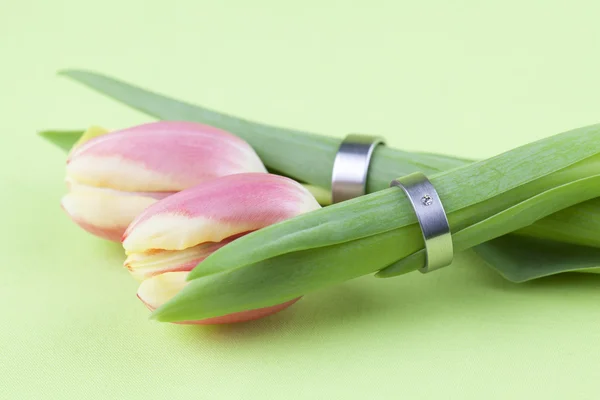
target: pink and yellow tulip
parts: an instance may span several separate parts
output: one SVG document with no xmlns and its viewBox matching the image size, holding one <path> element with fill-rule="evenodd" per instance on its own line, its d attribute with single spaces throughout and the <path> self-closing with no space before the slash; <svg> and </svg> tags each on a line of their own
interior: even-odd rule
<svg viewBox="0 0 600 400">
<path fill-rule="evenodd" d="M 222 130 L 197 123 L 162 121 L 142 125 L 94 137 L 75 147 L 67 159 L 67 182 L 69 193 L 61 200 L 62 207 L 77 224 L 87 231 L 108 240 L 119 241 L 127 226 L 146 208 L 157 201 L 180 191 L 213 179 L 229 175 L 250 172 L 266 173 L 266 169 L 252 148 L 243 140 Z"/>
<path fill-rule="evenodd" d="M 142 212 L 128 228 L 123 238 L 123 245 L 128 256 L 125 265 L 135 277 L 142 281 L 138 290 L 138 296 L 150 310 L 155 309 L 177 294 L 186 284 L 186 276 L 194 267 L 202 268 L 201 261 L 221 247 L 245 234 L 321 207 L 314 198 L 302 185 L 288 178 L 270 174 L 246 173 L 219 178 L 180 192 L 155 203 Z M 294 303 L 296 300 L 266 308 L 245 311 L 200 321 L 187 321 L 193 323 L 207 324 L 239 322 L 260 318 L 278 312 Z"/>
</svg>

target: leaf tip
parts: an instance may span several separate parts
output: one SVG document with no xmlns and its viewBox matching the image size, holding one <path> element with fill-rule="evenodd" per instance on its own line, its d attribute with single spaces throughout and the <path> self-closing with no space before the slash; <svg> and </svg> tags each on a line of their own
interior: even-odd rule
<svg viewBox="0 0 600 400">
<path fill-rule="evenodd" d="M 82 69 L 72 68 L 64 68 L 66 69 L 61 69 L 56 72 L 57 77 L 58 76 L 65 77 L 77 80 L 77 78 L 82 77 L 89 75 L 94 75 L 94 73 L 90 71 Z"/>
<path fill-rule="evenodd" d="M 188 282 L 193 280 L 207 275 L 206 271 L 200 271 L 199 268 L 196 267 L 190 271 L 186 278 L 187 283 Z M 211 272 L 207 273 L 210 274 L 210 273 Z"/>
<path fill-rule="evenodd" d="M 61 69 L 56 72 L 56 75 L 59 76 L 63 76 L 70 77 L 73 73 L 77 73 L 79 71 L 76 69 L 67 68 L 65 69 Z"/>
<path fill-rule="evenodd" d="M 161 322 L 159 318 L 159 315 L 157 315 L 156 311 L 152 311 L 148 317 L 149 320 L 154 321 Z"/>
<path fill-rule="evenodd" d="M 178 302 L 171 299 L 157 308 L 150 314 L 149 319 L 154 321 L 161 322 L 173 322 L 177 320 L 177 316 Z"/>
<path fill-rule="evenodd" d="M 161 322 L 170 322 L 169 318 L 165 314 L 162 306 L 152 311 L 153 312 L 149 315 L 148 319 L 152 321 Z"/>
</svg>

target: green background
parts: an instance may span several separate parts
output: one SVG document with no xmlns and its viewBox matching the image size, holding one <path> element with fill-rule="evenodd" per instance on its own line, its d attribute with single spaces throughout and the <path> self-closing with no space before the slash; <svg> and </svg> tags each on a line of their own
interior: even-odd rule
<svg viewBox="0 0 600 400">
<path fill-rule="evenodd" d="M 7 1 L 0 4 L 0 247 L 0 399 L 508 399 L 597 399 L 600 395 L 600 275 L 568 274 L 525 284 L 511 284 L 467 256 L 460 256 L 453 266 L 430 275 L 416 273 L 384 281 L 368 277 L 310 295 L 287 311 L 265 320 L 236 326 L 189 327 L 155 323 L 135 296 L 136 284 L 124 268 L 121 248 L 81 232 L 58 207 L 63 188 L 65 154 L 35 136 L 37 130 L 48 128 L 83 128 L 96 123 L 112 129 L 149 121 L 143 116 L 55 75 L 61 68 L 84 68 L 99 71 L 186 100 L 259 121 L 340 136 L 352 131 L 383 134 L 394 147 L 482 158 L 569 129 L 600 122 L 600 27 L 597 1 L 338 1 L 115 1 L 39 0 L 31 2 Z"/>
</svg>

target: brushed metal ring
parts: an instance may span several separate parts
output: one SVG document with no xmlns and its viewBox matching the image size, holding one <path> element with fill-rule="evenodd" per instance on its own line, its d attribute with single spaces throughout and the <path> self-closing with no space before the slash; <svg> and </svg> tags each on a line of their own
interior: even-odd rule
<svg viewBox="0 0 600 400">
<path fill-rule="evenodd" d="M 364 195 L 366 191 L 366 186 L 369 166 L 372 154 L 376 147 L 380 144 L 385 144 L 384 139 L 380 137 L 361 134 L 349 134 L 342 142 L 337 152 L 333 167 L 331 184 L 332 194 L 332 202 L 336 203 Z"/>
<path fill-rule="evenodd" d="M 390 185 L 402 188 L 409 199 L 415 212 L 422 231 L 425 244 L 426 256 L 426 261 L 425 266 L 418 270 L 424 273 L 430 272 L 442 268 L 451 264 L 453 259 L 453 246 L 451 232 L 446 213 L 440 198 L 434 187 L 423 173 L 417 172 L 406 176 L 393 180 Z"/>
</svg>

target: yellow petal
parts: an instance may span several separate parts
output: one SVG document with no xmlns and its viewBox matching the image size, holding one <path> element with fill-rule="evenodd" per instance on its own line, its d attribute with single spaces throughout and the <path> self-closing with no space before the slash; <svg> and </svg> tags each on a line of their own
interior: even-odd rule
<svg viewBox="0 0 600 400">
<path fill-rule="evenodd" d="M 140 299 L 151 309 L 155 309 L 169 300 L 173 297 L 187 284 L 186 279 L 188 272 L 171 272 L 154 276 L 141 282 L 137 294 Z"/>
<path fill-rule="evenodd" d="M 71 183 L 71 191 L 63 197 L 61 204 L 63 208 L 76 223 L 89 232 L 112 241 L 120 241 L 123 234 L 130 223 L 146 208 L 158 200 L 135 193 L 122 192 L 114 190 L 97 188 Z"/>
</svg>

